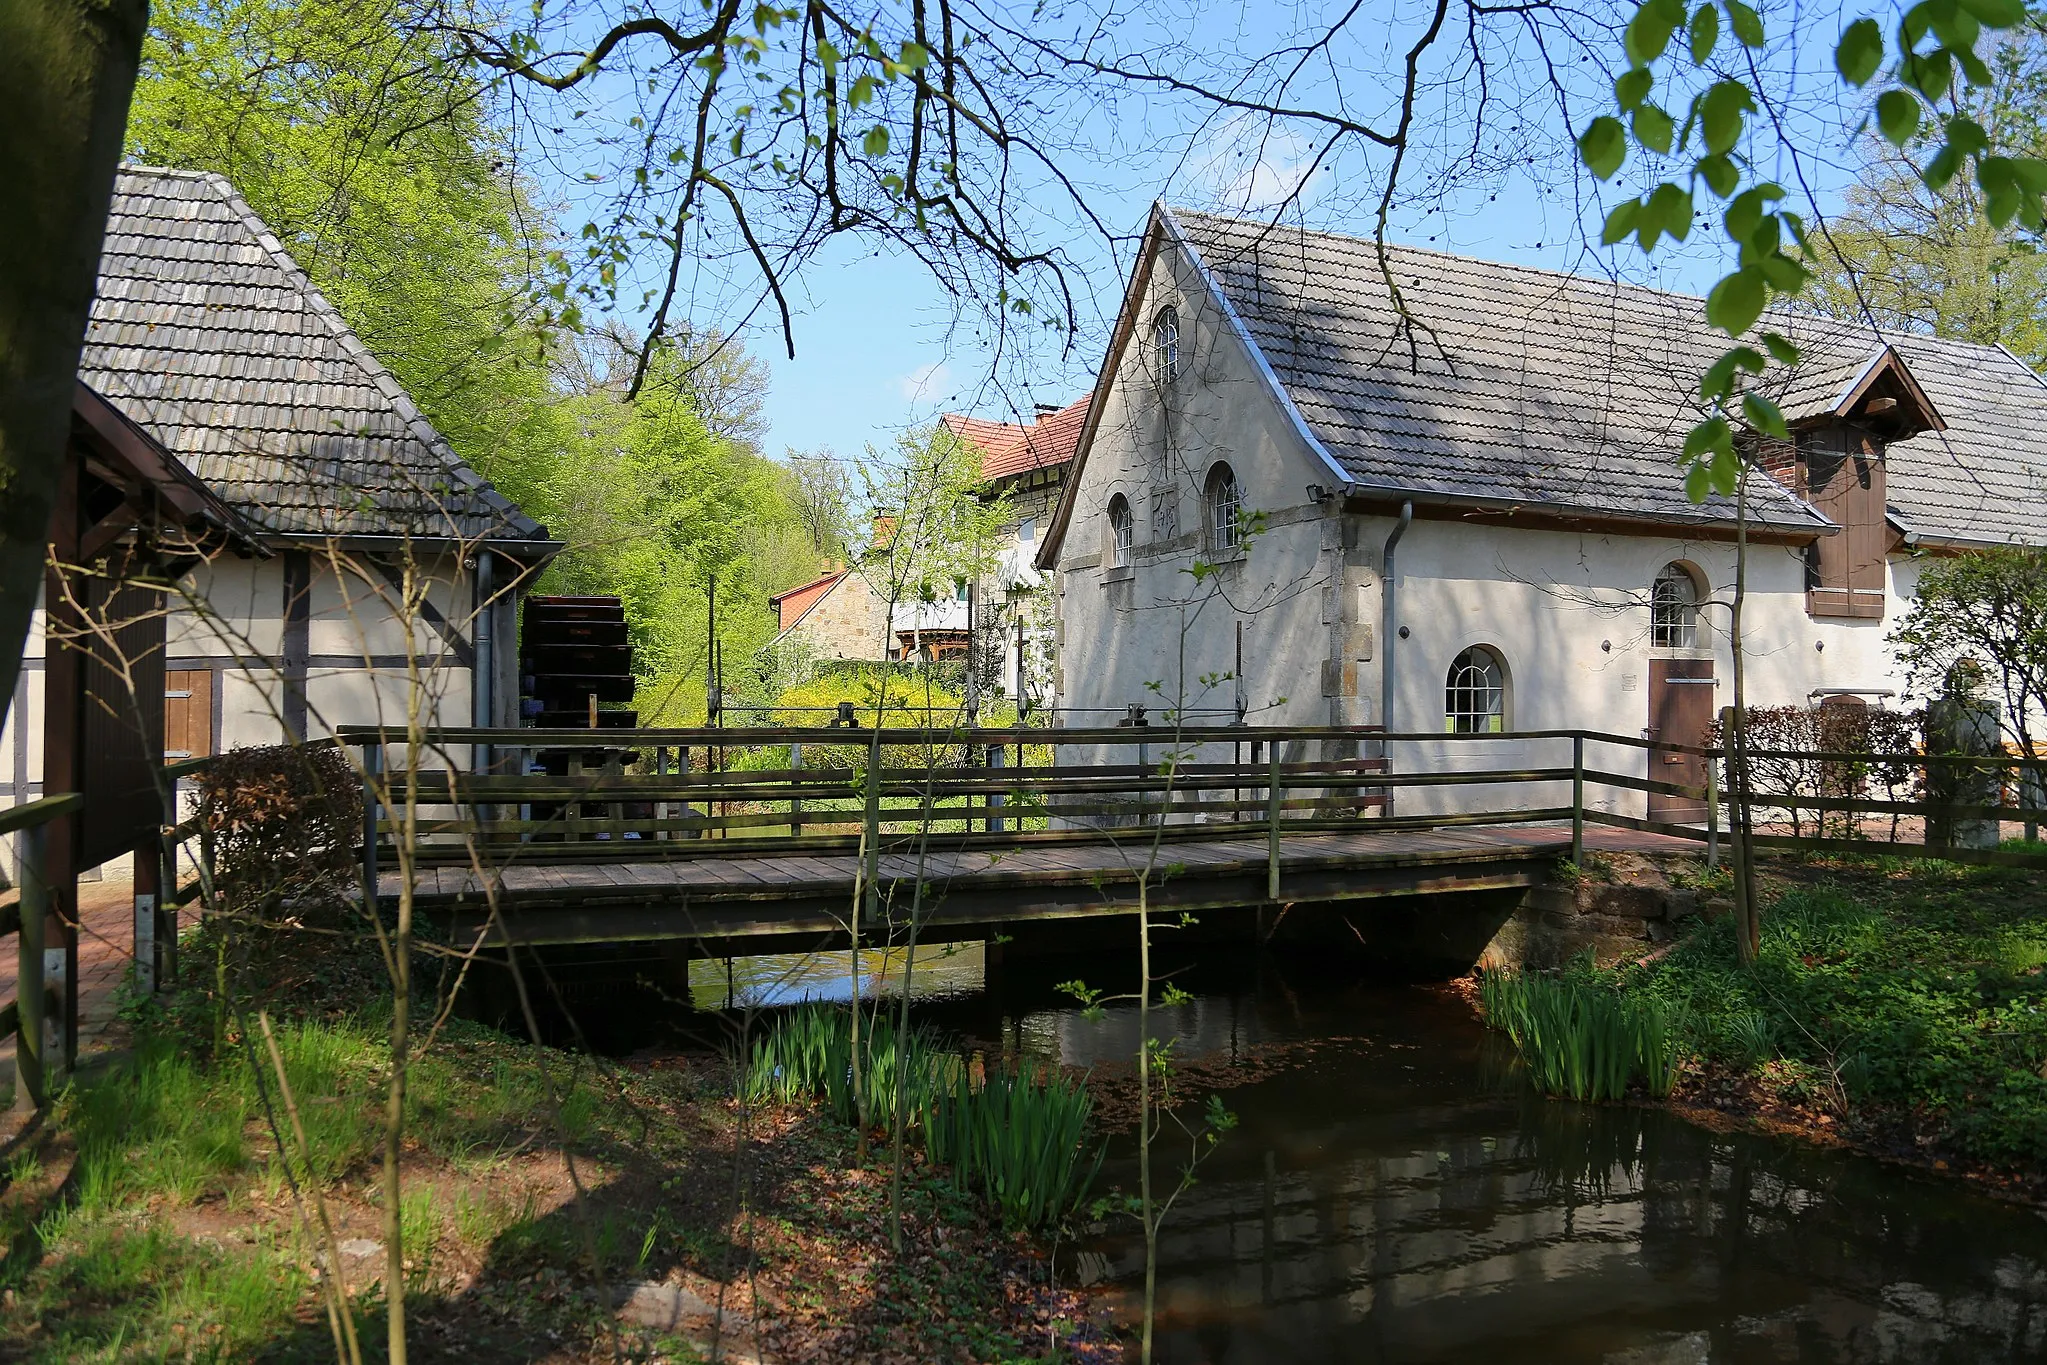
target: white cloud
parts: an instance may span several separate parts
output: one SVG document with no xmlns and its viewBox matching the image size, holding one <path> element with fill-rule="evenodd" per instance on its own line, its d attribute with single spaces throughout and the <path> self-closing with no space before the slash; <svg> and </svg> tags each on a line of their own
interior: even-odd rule
<svg viewBox="0 0 2047 1365">
<path fill-rule="evenodd" d="M 952 378 L 949 365 L 942 361 L 925 364 L 898 378 L 896 382 L 904 399 L 912 403 L 922 403 L 942 396 L 950 390 Z"/>
<path fill-rule="evenodd" d="M 1294 197 L 1305 203 L 1326 188 L 1333 175 L 1328 163 L 1316 164 L 1316 146 L 1292 129 L 1249 114 L 1237 114 L 1219 124 L 1205 140 L 1207 146 L 1188 163 L 1194 182 L 1222 208 L 1247 213 L 1269 212 Z"/>
</svg>

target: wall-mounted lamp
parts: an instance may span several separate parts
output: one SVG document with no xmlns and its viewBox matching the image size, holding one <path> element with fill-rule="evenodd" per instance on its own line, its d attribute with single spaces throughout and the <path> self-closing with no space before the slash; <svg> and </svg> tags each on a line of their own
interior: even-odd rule
<svg viewBox="0 0 2047 1365">
<path fill-rule="evenodd" d="M 1318 505 L 1328 502 L 1332 496 L 1331 492 L 1326 486 L 1319 484 L 1308 484 L 1306 488 L 1307 495 L 1311 503 Z"/>
<path fill-rule="evenodd" d="M 1411 632 L 1409 627 L 1403 625 L 1398 628 L 1398 637 L 1404 640 L 1410 638 Z"/>
<path fill-rule="evenodd" d="M 1610 653 L 1612 649 L 1612 644 L 1610 639 L 1603 639 L 1599 645 L 1603 653 Z"/>
</svg>

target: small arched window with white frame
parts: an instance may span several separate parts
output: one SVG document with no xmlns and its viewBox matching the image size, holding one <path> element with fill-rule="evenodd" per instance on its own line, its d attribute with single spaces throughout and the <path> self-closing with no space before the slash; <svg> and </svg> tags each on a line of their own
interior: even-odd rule
<svg viewBox="0 0 2047 1365">
<path fill-rule="evenodd" d="M 1472 646 L 1461 651 L 1453 661 L 1446 678 L 1445 705 L 1445 730 L 1451 734 L 1500 733 L 1506 728 L 1506 678 L 1504 665 L 1498 654 L 1486 646 Z"/>
<path fill-rule="evenodd" d="M 1660 570 L 1653 581 L 1651 595 L 1651 646 L 1656 649 L 1689 650 L 1697 647 L 1699 632 L 1699 604 L 1702 596 L 1697 578 L 1686 565 L 1671 561 Z"/>
<path fill-rule="evenodd" d="M 1133 541 L 1133 515 L 1128 500 L 1119 492 L 1111 498 L 1108 509 L 1109 531 L 1109 567 L 1114 570 L 1130 566 Z"/>
<path fill-rule="evenodd" d="M 1235 553 L 1242 545 L 1241 489 L 1232 468 L 1226 462 L 1217 462 L 1209 471 L 1204 488 L 1205 530 L 1209 552 L 1221 555 Z"/>
<path fill-rule="evenodd" d="M 1162 387 L 1171 385 L 1177 378 L 1180 371 L 1180 331 L 1177 310 L 1171 305 L 1165 305 L 1155 313 L 1153 323 L 1153 348 L 1157 379 Z"/>
</svg>

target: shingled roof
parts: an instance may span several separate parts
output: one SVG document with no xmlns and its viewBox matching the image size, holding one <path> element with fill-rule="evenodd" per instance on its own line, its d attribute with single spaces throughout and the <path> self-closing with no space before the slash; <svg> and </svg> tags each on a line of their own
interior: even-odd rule
<svg viewBox="0 0 2047 1365">
<path fill-rule="evenodd" d="M 982 452 L 982 476 L 990 481 L 1071 463 L 1081 438 L 1091 394 L 1059 409 L 1039 412 L 1031 424 L 1015 424 L 949 413 L 941 418 L 944 427 Z"/>
<path fill-rule="evenodd" d="M 1318 453 L 1353 490 L 1542 511 L 1694 523 L 1732 520 L 1733 503 L 1715 497 L 1701 507 L 1686 500 L 1675 459 L 1685 433 L 1699 417 L 1697 378 L 1728 343 L 1705 324 L 1701 299 L 1629 285 L 1403 247 L 1389 247 L 1390 266 L 1416 326 L 1405 326 L 1390 302 L 1372 241 L 1162 208 L 1156 226 L 1192 254 L 1259 353 Z M 1932 542 L 2047 541 L 2047 385 L 2002 349 L 1912 335 L 1886 336 L 1815 318 L 1785 315 L 1770 320 L 1806 352 L 1799 367 L 1769 379 L 1792 421 L 1825 413 L 1893 347 L 1946 426 L 1889 446 L 1889 498 L 1904 529 Z M 1751 511 L 1758 522 L 1787 529 L 1831 529 L 1821 514 L 1777 484 L 1761 479 L 1752 486 Z"/>
<path fill-rule="evenodd" d="M 165 446 L 234 508 L 273 537 L 392 536 L 439 539 L 488 537 L 513 552 L 543 553 L 552 548 L 545 531 L 495 490 L 450 448 L 226 180 L 209 173 L 128 166 L 118 175 L 80 370 L 81 377 Z"/>
</svg>

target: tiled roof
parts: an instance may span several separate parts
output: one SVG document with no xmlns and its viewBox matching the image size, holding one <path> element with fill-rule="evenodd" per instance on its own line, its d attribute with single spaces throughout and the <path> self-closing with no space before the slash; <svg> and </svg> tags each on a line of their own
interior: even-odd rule
<svg viewBox="0 0 2047 1365">
<path fill-rule="evenodd" d="M 1732 503 L 1715 497 L 1696 507 L 1684 495 L 1675 455 L 1698 416 L 1697 377 L 1728 343 L 1706 326 L 1699 298 L 1404 247 L 1389 247 L 1391 269 L 1420 328 L 1405 333 L 1390 303 L 1372 241 L 1171 210 L 1164 221 L 1200 258 L 1313 436 L 1348 482 L 1395 492 L 1571 512 L 1690 521 L 1732 519 Z M 1933 539 L 2022 539 L 2047 545 L 2047 387 L 2017 359 L 1996 348 L 1916 336 L 1887 336 L 1809 317 L 1784 315 L 1771 320 L 1805 351 L 1798 369 L 1772 377 L 1790 418 L 1826 412 L 1891 343 L 1948 426 L 1889 446 L 1889 498 L 1909 529 Z M 1817 512 L 1770 480 L 1752 483 L 1751 508 L 1757 520 L 1790 528 L 1827 525 Z"/>
<path fill-rule="evenodd" d="M 407 535 L 427 538 L 474 537 L 545 542 L 545 532 L 450 450 L 385 368 L 373 358 L 227 181 L 215 174 L 129 166 L 117 178 L 80 376 L 175 454 L 228 503 L 267 532 L 280 535 Z"/>
<path fill-rule="evenodd" d="M 941 419 L 947 429 L 982 452 L 982 477 L 993 480 L 1071 463 L 1084 430 L 1090 395 L 1055 411 L 1040 413 L 1030 425 L 1012 424 L 949 413 Z"/>
</svg>

